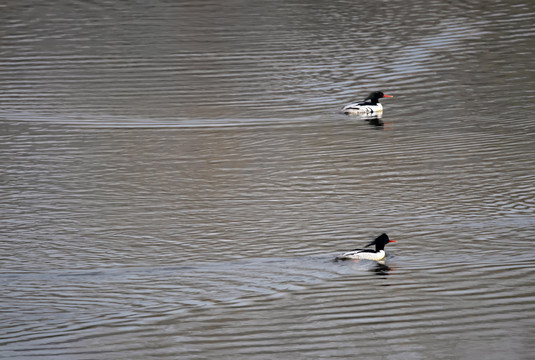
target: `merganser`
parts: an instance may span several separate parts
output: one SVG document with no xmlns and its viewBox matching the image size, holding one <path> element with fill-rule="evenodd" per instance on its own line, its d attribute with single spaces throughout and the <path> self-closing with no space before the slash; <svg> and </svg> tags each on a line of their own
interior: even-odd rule
<svg viewBox="0 0 535 360">
<path fill-rule="evenodd" d="M 383 110 L 382 104 L 378 103 L 380 98 L 389 97 L 394 97 L 391 95 L 387 95 L 380 91 L 375 91 L 370 94 L 364 101 L 348 104 L 341 109 L 341 112 L 347 115 L 377 115 L 382 114 Z"/>
<path fill-rule="evenodd" d="M 345 253 L 340 256 L 336 257 L 336 260 L 363 259 L 378 261 L 385 259 L 386 254 L 384 250 L 385 245 L 392 242 L 398 242 L 394 240 L 390 240 L 387 234 L 383 233 L 369 244 L 364 247 L 375 245 L 375 250 L 369 249 L 355 249 Z"/>
</svg>

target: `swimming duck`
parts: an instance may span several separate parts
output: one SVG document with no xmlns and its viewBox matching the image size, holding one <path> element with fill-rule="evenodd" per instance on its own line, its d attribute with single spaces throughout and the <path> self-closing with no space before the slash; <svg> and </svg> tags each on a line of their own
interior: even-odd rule
<svg viewBox="0 0 535 360">
<path fill-rule="evenodd" d="M 387 95 L 380 91 L 375 91 L 370 94 L 364 101 L 352 103 L 345 106 L 341 109 L 341 112 L 347 115 L 377 115 L 382 114 L 383 110 L 383 106 L 379 103 L 379 99 L 384 98 L 390 98 L 394 96 L 390 95 Z"/>
<path fill-rule="evenodd" d="M 375 245 L 375 250 L 369 249 L 355 249 L 344 253 L 336 258 L 336 260 L 349 260 L 351 259 L 356 260 L 365 259 L 369 260 L 380 261 L 384 259 L 386 255 L 384 248 L 386 244 L 393 242 L 398 242 L 394 240 L 390 240 L 387 234 L 383 233 L 369 244 L 364 247 Z"/>
</svg>

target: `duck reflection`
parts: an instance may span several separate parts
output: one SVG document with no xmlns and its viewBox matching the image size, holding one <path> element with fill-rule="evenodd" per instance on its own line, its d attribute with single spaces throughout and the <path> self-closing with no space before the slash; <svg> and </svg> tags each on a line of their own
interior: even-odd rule
<svg viewBox="0 0 535 360">
<path fill-rule="evenodd" d="M 352 269 L 358 271 L 363 271 L 363 270 L 372 272 L 379 276 L 388 276 L 392 270 L 392 268 L 386 264 L 384 260 L 375 261 L 375 260 L 356 259 L 354 260 L 344 261 L 336 258 L 332 261 L 336 263 L 339 262 L 343 262 L 347 266 Z"/>
<path fill-rule="evenodd" d="M 357 119 L 363 120 L 370 124 L 372 126 L 377 128 L 386 130 L 391 128 L 390 127 L 386 125 L 390 125 L 392 123 L 387 123 L 385 124 L 382 119 L 382 114 L 369 115 L 365 114 L 362 114 L 358 115 L 353 115 L 350 117 Z"/>
<path fill-rule="evenodd" d="M 379 261 L 374 268 L 371 269 L 371 271 L 375 272 L 376 275 L 385 276 L 389 275 L 391 269 L 392 268 L 384 263 L 385 262 Z"/>
<path fill-rule="evenodd" d="M 366 119 L 365 119 L 369 124 L 373 126 L 378 127 L 384 128 L 384 122 L 382 121 L 380 116 L 373 116 L 375 117 L 370 117 Z"/>
<path fill-rule="evenodd" d="M 391 129 L 391 124 L 393 123 L 385 123 L 382 119 L 382 114 L 378 114 L 376 115 L 364 115 L 360 117 L 362 119 L 368 123 L 372 126 L 378 128 L 378 129 L 387 130 Z"/>
</svg>

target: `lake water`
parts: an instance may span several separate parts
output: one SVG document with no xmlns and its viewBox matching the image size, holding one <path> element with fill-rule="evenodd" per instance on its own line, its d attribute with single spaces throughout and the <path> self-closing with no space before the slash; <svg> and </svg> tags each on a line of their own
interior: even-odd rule
<svg viewBox="0 0 535 360">
<path fill-rule="evenodd" d="M 529 0 L 426 2 L 388 1 L 152 1 L 148 2 L 7 0 L 0 4 L 0 150 L 1 172 L 0 233 L 0 357 L 8 359 L 346 359 L 530 359 L 535 349 L 535 87 L 535 4 Z M 376 89 L 395 96 L 384 100 L 383 126 L 337 113 L 341 106 L 363 98 Z M 383 232 L 399 242 L 388 245 L 385 265 L 372 262 L 332 262 L 338 253 L 363 246 Z"/>
</svg>

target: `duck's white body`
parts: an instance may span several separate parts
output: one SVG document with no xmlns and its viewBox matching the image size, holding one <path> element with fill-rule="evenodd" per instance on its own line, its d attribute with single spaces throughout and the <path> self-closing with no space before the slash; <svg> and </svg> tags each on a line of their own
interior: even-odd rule
<svg viewBox="0 0 535 360">
<path fill-rule="evenodd" d="M 342 108 L 341 112 L 347 115 L 382 115 L 383 111 L 383 106 L 379 103 L 375 105 L 367 104 L 363 104 L 361 101 L 356 103 L 348 104 Z"/>
<path fill-rule="evenodd" d="M 341 259 L 352 259 L 359 260 L 363 259 L 377 261 L 383 260 L 385 258 L 386 254 L 384 250 L 377 251 L 365 249 L 364 250 L 360 250 L 350 251 L 343 254 L 338 258 Z"/>
</svg>

